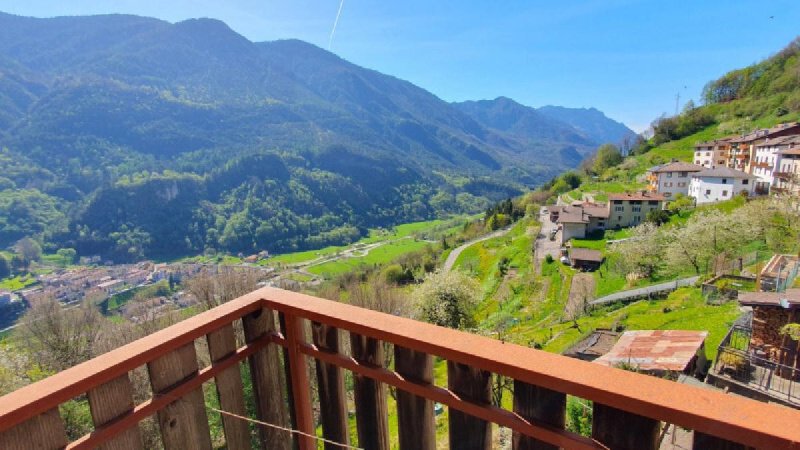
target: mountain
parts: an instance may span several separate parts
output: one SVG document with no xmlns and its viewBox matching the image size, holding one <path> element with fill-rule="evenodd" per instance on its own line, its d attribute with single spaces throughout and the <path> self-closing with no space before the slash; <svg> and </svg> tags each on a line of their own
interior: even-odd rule
<svg viewBox="0 0 800 450">
<path fill-rule="evenodd" d="M 537 112 L 545 116 L 569 125 L 591 138 L 594 142 L 619 144 L 627 138 L 631 140 L 636 137 L 636 133 L 621 122 L 614 121 L 605 116 L 605 114 L 595 108 L 570 108 L 548 105 L 536 109 Z"/>
<path fill-rule="evenodd" d="M 367 228 L 485 208 L 491 202 L 511 195 L 576 165 L 598 142 L 570 125 L 551 118 L 544 122 L 520 120 L 508 128 L 490 126 L 463 110 L 408 82 L 357 66 L 313 45 L 298 40 L 252 43 L 216 19 L 194 19 L 173 24 L 156 19 L 122 15 L 37 19 L 0 13 L 0 159 L 4 165 L 0 177 L 0 245 L 5 246 L 24 236 L 35 236 L 50 249 L 75 246 L 80 254 L 104 254 L 120 260 L 151 256 L 166 257 L 206 251 L 286 251 L 349 241 L 364 233 Z"/>
</svg>

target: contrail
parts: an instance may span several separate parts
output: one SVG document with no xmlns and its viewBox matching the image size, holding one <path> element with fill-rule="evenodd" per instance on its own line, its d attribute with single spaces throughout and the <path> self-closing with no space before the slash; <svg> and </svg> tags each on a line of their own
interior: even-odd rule
<svg viewBox="0 0 800 450">
<path fill-rule="evenodd" d="M 330 34 L 329 41 L 328 50 L 332 49 L 331 48 L 332 42 L 336 29 L 342 10 L 344 2 L 344 0 L 341 0 L 332 30 Z"/>
</svg>

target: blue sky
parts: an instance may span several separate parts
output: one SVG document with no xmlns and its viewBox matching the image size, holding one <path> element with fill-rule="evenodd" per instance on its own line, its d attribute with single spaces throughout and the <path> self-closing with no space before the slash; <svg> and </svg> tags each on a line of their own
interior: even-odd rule
<svg viewBox="0 0 800 450">
<path fill-rule="evenodd" d="M 782 48 L 800 32 L 800 1 L 637 1 L 613 0 L 548 2 L 534 1 L 456 1 L 404 0 L 399 2 L 346 0 L 330 50 L 351 62 L 411 81 L 446 100 L 487 99 L 505 95 L 531 107 L 553 104 L 574 107 L 594 107 L 640 131 L 662 112 L 674 113 L 677 93 L 681 103 L 698 98 L 704 84 L 731 69 L 757 62 Z M 328 49 L 331 30 L 340 4 L 338 0 L 284 0 L 123 0 L 105 1 L 83 0 L 0 0 L 0 11 L 37 17 L 111 13 L 126 13 L 157 17 L 173 22 L 194 17 L 211 17 L 225 21 L 230 27 L 253 41 L 298 38 Z"/>
</svg>

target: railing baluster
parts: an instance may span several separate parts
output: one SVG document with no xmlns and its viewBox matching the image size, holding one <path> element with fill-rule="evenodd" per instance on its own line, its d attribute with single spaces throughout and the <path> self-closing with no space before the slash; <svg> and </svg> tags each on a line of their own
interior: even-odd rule
<svg viewBox="0 0 800 450">
<path fill-rule="evenodd" d="M 468 450 L 491 450 L 491 423 L 456 410 L 450 407 L 449 412 L 449 440 L 451 449 Z M 447 361 L 448 375 L 448 388 L 462 399 L 481 404 L 489 405 L 491 401 L 491 373 L 463 364 Z"/>
<path fill-rule="evenodd" d="M 210 433 L 202 389 L 198 388 L 183 396 L 176 399 L 157 414 L 163 443 L 166 450 L 177 449 L 211 449 Z M 195 347 L 193 341 L 181 347 L 148 363 L 148 371 L 154 396 L 165 394 L 169 389 L 185 380 L 198 372 L 198 365 Z"/>
<path fill-rule="evenodd" d="M 359 374 L 354 374 L 354 393 L 356 408 L 358 446 L 367 450 L 388 450 L 389 446 L 386 386 L 379 382 Z M 383 346 L 381 341 L 350 332 L 352 354 L 353 358 L 361 364 L 374 367 L 383 367 Z"/>
<path fill-rule="evenodd" d="M 285 324 L 290 370 L 293 389 L 292 394 L 296 420 L 296 428 L 305 435 L 298 436 L 297 440 L 300 450 L 316 450 L 316 440 L 308 435 L 315 435 L 315 429 L 312 415 L 308 369 L 305 356 L 300 352 L 298 346 L 305 343 L 301 319 L 297 316 L 285 314 Z"/>
<path fill-rule="evenodd" d="M 658 440 L 660 432 L 660 422 L 652 419 L 614 408 L 595 402 L 593 409 L 592 436 L 596 440 L 615 450 L 655 450 L 658 446 Z"/>
<path fill-rule="evenodd" d="M 397 389 L 397 398 L 398 430 L 400 450 L 434 450 L 436 444 L 433 402 L 405 391 Z M 394 345 L 396 372 L 408 380 L 420 383 L 433 384 L 433 359 L 431 355 Z"/>
<path fill-rule="evenodd" d="M 44 413 L 5 431 L 0 433 L 0 449 L 7 450 L 28 450 L 32 448 L 47 450 L 61 449 L 68 443 L 65 431 L 63 421 L 59 414 L 58 408 L 54 408 Z"/>
<path fill-rule="evenodd" d="M 550 425 L 563 430 L 565 424 L 566 398 L 565 394 L 515 380 L 514 385 L 514 399 L 513 406 L 514 412 L 526 419 Z M 513 450 L 557 450 L 557 447 L 527 436 L 514 432 L 512 443 Z"/>
<path fill-rule="evenodd" d="M 741 444 L 736 443 L 720 438 L 695 431 L 693 434 L 693 443 L 692 448 L 695 450 L 746 450 L 751 449 L 751 447 L 747 447 Z"/>
<path fill-rule="evenodd" d="M 281 364 L 281 350 L 275 345 L 269 345 L 249 357 L 252 384 L 256 402 L 256 410 L 258 418 L 263 421 L 272 424 L 285 427 L 290 425 L 285 403 L 286 389 L 286 383 L 284 374 Z M 266 309 L 262 309 L 242 317 L 246 343 L 250 343 L 270 332 L 275 331 L 273 311 Z M 268 449 L 287 450 L 291 448 L 292 439 L 288 432 L 260 425 L 259 430 L 263 448 Z"/>
<path fill-rule="evenodd" d="M 128 374 L 126 374 L 87 392 L 87 396 L 94 426 L 99 427 L 133 410 L 134 406 L 131 383 Z M 102 450 L 142 449 L 143 445 L 141 435 L 137 425 L 116 436 L 98 448 Z"/>
<path fill-rule="evenodd" d="M 320 418 L 324 435 L 329 440 L 343 444 L 349 444 L 348 431 L 348 421 L 344 382 L 342 369 L 335 365 L 316 360 L 316 366 L 320 403 Z M 322 351 L 339 354 L 340 350 L 339 330 L 334 327 L 316 322 L 312 322 L 312 333 L 313 343 Z M 325 449 L 340 450 L 341 446 L 325 442 Z"/>
<path fill-rule="evenodd" d="M 243 386 L 239 363 L 218 374 L 215 378 L 215 383 L 220 406 L 223 411 L 230 412 L 242 416 L 247 416 L 245 405 Z M 232 323 L 206 335 L 212 364 L 236 352 L 237 348 L 235 334 Z M 226 415 L 221 415 L 226 443 L 226 448 L 230 450 L 251 449 L 249 425 L 245 421 Z"/>
</svg>

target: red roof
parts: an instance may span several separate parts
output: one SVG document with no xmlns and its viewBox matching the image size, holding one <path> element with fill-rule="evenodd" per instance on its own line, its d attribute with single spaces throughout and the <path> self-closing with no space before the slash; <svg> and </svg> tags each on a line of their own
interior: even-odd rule
<svg viewBox="0 0 800 450">
<path fill-rule="evenodd" d="M 613 367 L 622 364 L 628 364 L 645 371 L 684 371 L 691 363 L 698 351 L 703 346 L 708 333 L 706 331 L 666 330 L 643 330 L 639 331 L 626 331 L 610 351 L 593 362 Z"/>
</svg>

